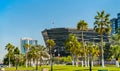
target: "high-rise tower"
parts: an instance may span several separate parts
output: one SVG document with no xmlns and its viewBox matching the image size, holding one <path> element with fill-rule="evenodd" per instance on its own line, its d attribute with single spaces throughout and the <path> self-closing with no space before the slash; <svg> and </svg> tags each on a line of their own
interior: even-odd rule
<svg viewBox="0 0 120 71">
<path fill-rule="evenodd" d="M 24 54 L 26 50 L 25 51 L 24 45 L 27 44 L 33 45 L 37 45 L 37 40 L 35 40 L 31 38 L 21 38 L 20 41 L 21 48 L 21 52 Z"/>
</svg>

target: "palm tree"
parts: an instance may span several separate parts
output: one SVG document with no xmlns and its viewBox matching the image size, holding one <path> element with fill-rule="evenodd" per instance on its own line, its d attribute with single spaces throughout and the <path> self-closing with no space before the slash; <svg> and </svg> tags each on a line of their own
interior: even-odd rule
<svg viewBox="0 0 120 71">
<path fill-rule="evenodd" d="M 53 39 L 48 39 L 47 42 L 46 41 L 48 48 L 49 46 L 50 55 L 50 59 L 51 71 L 52 71 L 52 49 L 55 45 L 55 43 Z"/>
<path fill-rule="evenodd" d="M 83 68 L 84 65 L 84 61 L 83 63 L 84 57 L 84 53 L 83 49 L 84 51 L 83 44 L 81 41 L 80 44 L 81 46 L 79 50 L 77 49 L 78 50 L 77 55 L 78 53 L 81 58 L 81 62 Z"/>
<path fill-rule="evenodd" d="M 120 44 L 120 28 L 117 28 L 117 34 L 119 42 L 119 46 Z"/>
<path fill-rule="evenodd" d="M 117 28 L 117 33 L 120 34 L 120 28 Z"/>
<path fill-rule="evenodd" d="M 110 38 L 110 41 L 112 45 L 120 45 L 120 28 L 118 28 L 117 31 L 117 33 L 112 35 Z"/>
<path fill-rule="evenodd" d="M 89 65 L 89 61 L 90 57 L 89 59 L 90 55 L 92 59 L 91 58 L 92 65 L 93 67 L 93 60 L 96 59 L 94 58 L 98 56 L 99 52 L 98 48 L 99 50 L 98 46 L 93 43 L 89 42 L 88 41 L 86 50 L 88 57 L 88 67 Z"/>
<path fill-rule="evenodd" d="M 14 54 L 20 54 L 20 51 L 18 47 L 17 46 L 14 50 Z"/>
<path fill-rule="evenodd" d="M 33 60 L 33 64 L 36 60 L 36 70 L 38 70 L 38 62 L 40 59 L 40 65 L 41 67 L 41 63 L 42 59 L 41 61 L 42 57 L 47 58 L 49 58 L 49 56 L 45 49 L 46 49 L 46 48 L 40 45 L 33 45 L 35 46 L 31 46 L 31 48 L 30 48 L 28 53 L 29 59 L 30 61 Z M 31 63 L 32 62 L 30 62 L 30 63 Z"/>
<path fill-rule="evenodd" d="M 32 66 L 32 60 L 34 56 L 33 57 L 33 53 L 31 49 L 30 49 L 28 53 L 27 54 L 28 62 L 28 66 Z M 31 48 L 32 48 L 32 47 L 31 46 Z"/>
<path fill-rule="evenodd" d="M 114 34 L 110 37 L 110 41 L 112 44 L 116 44 L 120 45 L 120 28 L 117 28 L 116 32 L 117 30 L 117 32 L 118 33 Z"/>
<path fill-rule="evenodd" d="M 119 64 L 118 59 L 120 55 L 120 28 L 118 28 L 117 31 L 117 33 L 112 35 L 110 39 L 111 39 L 111 43 L 112 43 L 111 47 L 112 53 L 114 58 L 116 58 L 116 67 L 119 67 Z"/>
<path fill-rule="evenodd" d="M 110 48 L 112 48 L 112 53 L 114 58 L 116 58 L 116 67 L 120 67 L 119 66 L 118 58 L 120 57 L 120 46 L 118 45 L 114 45 Z"/>
<path fill-rule="evenodd" d="M 86 67 L 87 67 L 86 60 L 86 55 L 84 43 L 84 31 L 87 31 L 88 29 L 88 23 L 83 20 L 80 20 L 80 22 L 78 22 L 77 27 L 77 29 L 81 31 L 82 33 L 82 43 L 84 50 L 83 49 L 84 53 L 84 58 L 85 62 L 84 62 Z"/>
<path fill-rule="evenodd" d="M 24 63 L 24 54 L 20 53 L 21 54 L 17 55 L 18 62 L 19 64 L 18 65 L 22 66 Z"/>
<path fill-rule="evenodd" d="M 113 45 L 118 44 L 119 44 L 119 39 L 117 34 L 114 34 L 110 36 L 110 41 Z"/>
<path fill-rule="evenodd" d="M 19 62 L 20 55 L 20 51 L 18 47 L 17 46 L 14 50 L 15 62 L 16 70 L 17 70 Z"/>
<path fill-rule="evenodd" d="M 38 45 L 36 46 L 39 51 L 40 59 L 39 57 L 40 61 L 40 67 L 42 62 L 42 57 L 47 58 L 49 58 L 49 56 L 47 52 L 45 47 L 41 45 Z"/>
<path fill-rule="evenodd" d="M 73 59 L 73 67 L 74 65 L 74 58 L 75 54 L 77 59 L 78 55 L 80 55 L 80 50 L 78 50 L 82 47 L 81 46 L 78 40 L 78 39 L 74 34 L 70 34 L 68 39 L 66 40 L 65 45 L 66 49 L 72 53 Z M 77 60 L 76 62 L 76 66 L 78 67 Z"/>
<path fill-rule="evenodd" d="M 40 55 L 38 54 L 38 50 L 36 49 L 36 46 L 31 46 L 31 48 L 29 49 L 28 56 L 30 63 L 31 63 L 32 60 L 32 66 L 34 66 L 35 62 L 37 59 L 36 58 L 38 58 L 38 55 Z M 31 64 L 30 64 L 31 65 Z"/>
<path fill-rule="evenodd" d="M 109 14 L 105 14 L 105 12 L 103 11 L 101 12 L 97 12 L 97 15 L 93 18 L 95 18 L 94 27 L 95 32 L 99 33 L 101 38 L 100 37 L 101 43 L 101 57 L 102 67 L 104 67 L 104 56 L 103 53 L 104 55 L 103 44 L 103 34 L 109 34 L 111 32 L 111 28 L 110 24 L 111 24 L 109 17 L 110 15 Z"/>
<path fill-rule="evenodd" d="M 33 46 L 34 50 L 33 49 L 36 61 L 36 70 L 38 70 L 38 61 L 40 57 L 39 51 L 37 47 L 38 46 Z"/>
<path fill-rule="evenodd" d="M 8 51 L 8 55 L 9 65 L 10 68 L 10 58 L 12 51 L 13 53 L 14 47 L 11 43 L 8 43 L 5 47 L 7 48 L 4 48 Z"/>
<path fill-rule="evenodd" d="M 27 64 L 27 58 L 28 50 L 30 49 L 31 45 L 29 44 L 24 44 L 23 47 L 25 48 L 25 52 L 26 60 L 26 68 L 27 66 L 28 62 Z"/>
</svg>

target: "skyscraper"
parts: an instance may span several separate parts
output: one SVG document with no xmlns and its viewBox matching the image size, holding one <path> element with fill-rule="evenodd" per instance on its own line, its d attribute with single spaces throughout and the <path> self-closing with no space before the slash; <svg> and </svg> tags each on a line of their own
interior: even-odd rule
<svg viewBox="0 0 120 71">
<path fill-rule="evenodd" d="M 26 50 L 25 51 L 24 45 L 27 44 L 33 45 L 37 45 L 37 40 L 35 40 L 31 38 L 21 38 L 20 40 L 21 48 L 21 52 L 24 54 Z"/>
<path fill-rule="evenodd" d="M 111 29 L 111 34 L 116 34 L 117 32 L 117 28 L 120 28 L 120 13 L 118 13 L 117 16 L 117 18 L 115 18 L 111 19 L 111 24 L 112 22 L 111 26 L 112 30 Z"/>
<path fill-rule="evenodd" d="M 120 13 L 117 14 L 118 19 L 117 22 L 118 22 L 117 27 L 120 28 Z"/>
<path fill-rule="evenodd" d="M 113 18 L 112 20 L 111 18 L 111 24 L 112 22 L 111 27 L 111 34 L 115 34 L 116 32 L 118 22 L 117 24 L 117 18 Z"/>
</svg>

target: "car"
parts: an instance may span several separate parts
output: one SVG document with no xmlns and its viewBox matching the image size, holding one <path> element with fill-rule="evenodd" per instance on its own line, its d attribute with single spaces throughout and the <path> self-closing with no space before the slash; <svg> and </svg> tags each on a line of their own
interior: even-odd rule
<svg viewBox="0 0 120 71">
<path fill-rule="evenodd" d="M 0 68 L 3 68 L 8 67 L 8 66 L 4 64 L 0 64 Z"/>
</svg>

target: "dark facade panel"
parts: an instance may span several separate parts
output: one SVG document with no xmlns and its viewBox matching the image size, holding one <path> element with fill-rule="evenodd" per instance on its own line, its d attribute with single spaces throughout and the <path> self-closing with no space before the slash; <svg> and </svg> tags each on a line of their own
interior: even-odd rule
<svg viewBox="0 0 120 71">
<path fill-rule="evenodd" d="M 77 36 L 79 41 L 82 41 L 81 36 L 82 31 L 81 33 L 81 31 L 73 28 L 53 28 L 51 29 L 46 29 L 43 31 L 42 32 L 43 37 L 46 44 L 47 39 L 53 39 L 55 41 L 56 45 L 54 49 L 55 50 L 56 48 L 57 52 L 55 53 L 60 53 L 61 56 L 64 56 L 65 54 L 65 56 L 71 53 L 67 52 L 66 51 L 64 45 L 64 43 L 69 36 L 69 34 L 73 33 L 74 34 Z M 94 32 L 93 29 L 89 29 L 88 31 L 84 31 L 84 41 L 87 42 L 96 42 L 96 43 L 100 42 L 100 35 Z M 109 35 L 105 35 L 103 36 L 104 38 L 104 42 L 108 42 L 109 41 L 107 36 Z"/>
</svg>

